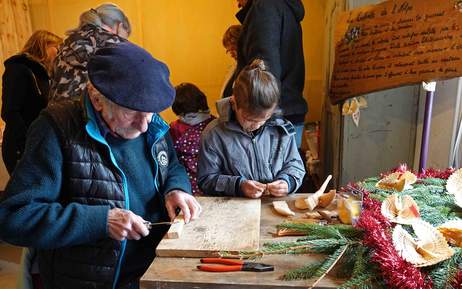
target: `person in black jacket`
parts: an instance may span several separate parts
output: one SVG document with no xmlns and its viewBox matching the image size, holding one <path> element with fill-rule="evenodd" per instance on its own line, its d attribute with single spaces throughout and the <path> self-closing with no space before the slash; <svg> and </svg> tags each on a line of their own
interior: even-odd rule
<svg viewBox="0 0 462 289">
<path fill-rule="evenodd" d="M 5 67 L 5 71 L 3 75 L 2 92 L 2 107 L 1 116 L 6 124 L 3 136 L 2 149 L 2 154 L 5 165 L 10 175 L 12 174 L 17 162 L 21 157 L 24 150 L 26 135 L 27 130 L 32 122 L 38 117 L 40 111 L 47 106 L 48 98 L 50 74 L 51 67 L 58 50 L 58 46 L 62 43 L 62 39 L 58 36 L 48 31 L 40 30 L 33 33 L 20 53 L 11 57 L 4 62 Z"/>
<path fill-rule="evenodd" d="M 281 95 L 280 104 L 284 117 L 295 125 L 297 144 L 300 148 L 305 113 L 307 113 L 307 104 L 303 96 L 305 72 L 302 37 L 301 21 L 304 17 L 304 7 L 301 0 L 236 0 L 241 10 L 235 15 L 242 25 L 242 31 L 238 42 L 237 61 L 237 67 L 233 78 L 229 81 L 228 85 L 232 85 L 234 79 L 244 67 L 257 58 L 264 60 L 267 64 L 271 73 L 281 82 Z M 226 97 L 230 95 L 222 95 Z"/>
</svg>

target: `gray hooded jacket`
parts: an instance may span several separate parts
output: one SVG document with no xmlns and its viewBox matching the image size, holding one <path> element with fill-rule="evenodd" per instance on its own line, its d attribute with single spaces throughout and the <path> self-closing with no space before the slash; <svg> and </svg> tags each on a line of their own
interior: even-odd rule
<svg viewBox="0 0 462 289">
<path fill-rule="evenodd" d="M 242 129 L 237 121 L 232 120 L 232 111 L 229 98 L 225 98 L 217 102 L 219 117 L 210 123 L 202 133 L 200 150 L 198 162 L 198 184 L 205 194 L 209 195 L 230 196 L 242 196 L 239 186 L 241 182 L 247 179 L 267 183 L 280 179 L 292 184 L 291 192 L 299 188 L 305 173 L 304 165 L 299 154 L 294 137 L 295 133 L 293 125 L 285 119 L 279 118 L 272 118 L 266 122 L 259 134 L 253 137 Z"/>
</svg>

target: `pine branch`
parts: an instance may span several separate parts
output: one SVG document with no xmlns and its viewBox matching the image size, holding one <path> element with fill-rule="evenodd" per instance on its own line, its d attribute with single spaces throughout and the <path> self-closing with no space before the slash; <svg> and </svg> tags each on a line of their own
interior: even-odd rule
<svg viewBox="0 0 462 289">
<path fill-rule="evenodd" d="M 419 207 L 422 218 L 435 226 L 442 224 L 450 218 L 457 217 L 459 209 L 454 205 L 454 197 L 446 193 L 445 184 L 446 186 L 446 180 L 428 178 L 419 180 L 418 183 L 414 184 L 412 189 L 401 192 L 382 190 L 375 188 L 375 185 L 379 178 L 370 178 L 361 183 L 362 187 L 371 192 L 370 197 L 380 200 L 382 200 L 392 194 L 405 195 L 409 195 L 415 200 Z"/>
<path fill-rule="evenodd" d="M 337 250 L 325 260 L 306 265 L 304 267 L 288 271 L 282 277 L 283 280 L 298 280 L 302 279 L 319 278 L 311 285 L 313 286 L 319 282 L 335 265 L 338 261 L 343 255 L 349 246 L 345 245 L 337 248 Z"/>
<path fill-rule="evenodd" d="M 351 242 L 346 239 L 342 238 L 338 239 L 333 238 L 329 239 L 321 239 L 304 241 L 290 242 L 285 242 L 265 243 L 264 247 L 261 251 L 264 255 L 283 254 L 289 254 L 312 253 L 330 253 L 336 250 L 339 246 L 343 246 Z"/>
<path fill-rule="evenodd" d="M 309 253 L 312 246 L 311 241 L 306 241 L 304 242 L 283 242 L 269 243 L 265 243 L 264 246 L 261 250 L 261 251 L 264 255 L 285 254 L 290 254 Z M 338 246 L 335 243 L 334 246 Z M 329 242 L 329 246 L 330 244 L 332 242 Z"/>
<path fill-rule="evenodd" d="M 325 261 L 318 261 L 311 264 L 306 265 L 301 268 L 296 269 L 288 271 L 282 277 L 282 279 L 287 281 L 294 280 L 302 280 L 311 279 L 324 262 Z"/>
<path fill-rule="evenodd" d="M 284 223 L 277 225 L 277 229 L 284 228 L 298 231 L 304 233 L 309 236 L 315 236 L 320 239 L 337 238 L 342 237 L 339 231 L 335 228 L 331 226 L 327 226 L 316 224 L 310 224 L 290 223 Z"/>
<path fill-rule="evenodd" d="M 314 288 L 333 268 L 338 262 L 342 257 L 347 250 L 349 246 L 347 245 L 337 249 L 330 257 L 326 259 L 326 260 L 323 264 L 317 271 L 314 276 L 320 275 L 319 278 L 308 288 L 310 289 Z"/>
<path fill-rule="evenodd" d="M 287 254 L 295 254 L 318 253 L 330 254 L 336 250 L 340 246 L 344 246 L 348 244 L 355 244 L 358 242 L 348 240 L 344 238 L 338 239 L 319 239 L 306 241 L 288 242 L 272 242 L 263 244 L 263 248 L 258 251 L 241 251 L 237 253 L 233 252 L 227 252 L 223 251 L 219 253 L 221 257 L 246 259 L 255 259 L 263 257 L 264 255 Z"/>
<path fill-rule="evenodd" d="M 369 264 L 369 259 L 368 255 L 365 255 L 368 253 L 368 249 L 364 246 L 359 246 L 359 247 L 356 253 L 356 261 L 354 265 L 352 273 L 352 277 L 355 278 L 366 272 L 370 270 L 370 268 L 368 268 Z"/>
<path fill-rule="evenodd" d="M 342 279 L 349 279 L 352 277 L 353 269 L 357 260 L 361 253 L 362 249 L 365 247 L 361 244 L 352 244 L 337 265 L 336 276 L 337 278 Z"/>
<path fill-rule="evenodd" d="M 322 239 L 307 241 L 311 244 L 310 253 L 321 253 L 328 254 L 334 252 L 340 246 L 344 246 L 349 244 L 351 242 L 343 238 L 339 238 L 341 239 Z"/>
<path fill-rule="evenodd" d="M 385 288 L 385 286 L 380 287 L 376 279 L 378 275 L 376 268 L 373 264 L 369 263 L 370 259 L 369 255 L 370 251 L 364 245 L 360 244 L 361 245 L 352 246 L 352 250 L 345 254 L 343 259 L 352 259 L 341 263 L 338 267 L 338 271 L 342 270 L 350 270 L 350 275 L 344 277 L 349 277 L 349 280 L 342 284 L 341 288 Z"/>
<path fill-rule="evenodd" d="M 449 259 L 433 266 L 429 274 L 433 281 L 433 288 L 438 289 L 459 289 L 452 287 L 451 283 L 456 273 L 457 273 L 462 262 L 462 249 L 457 248 L 455 254 Z"/>
<path fill-rule="evenodd" d="M 362 238 L 362 231 L 350 225 L 346 225 L 340 224 L 332 225 L 324 226 L 326 225 L 312 224 L 288 223 L 283 223 L 276 226 L 279 228 L 284 228 L 298 231 L 302 232 L 312 239 L 315 238 L 321 239 L 336 238 Z"/>
<path fill-rule="evenodd" d="M 448 181 L 444 179 L 432 178 L 427 178 L 425 179 L 420 179 L 419 182 L 420 184 L 429 185 L 441 186 L 445 186 L 447 182 Z"/>
<path fill-rule="evenodd" d="M 366 272 L 364 273 L 359 275 L 354 278 L 351 279 L 341 285 L 338 289 L 372 289 L 387 288 L 377 280 L 377 274 L 370 272 Z"/>
</svg>

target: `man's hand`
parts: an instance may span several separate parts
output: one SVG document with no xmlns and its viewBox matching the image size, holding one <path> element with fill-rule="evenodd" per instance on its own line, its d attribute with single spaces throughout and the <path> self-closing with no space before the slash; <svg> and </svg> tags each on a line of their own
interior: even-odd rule
<svg viewBox="0 0 462 289">
<path fill-rule="evenodd" d="M 252 198 L 256 199 L 261 197 L 266 188 L 266 185 L 256 181 L 252 180 L 245 180 L 240 184 L 240 188 L 242 192 L 243 192 L 245 197 Z"/>
<path fill-rule="evenodd" d="M 114 209 L 109 210 L 108 217 L 108 224 L 109 236 L 113 239 L 120 241 L 122 241 L 125 239 L 134 240 L 138 240 L 142 237 L 146 236 L 150 233 L 148 229 L 144 223 L 144 219 L 141 217 L 128 210 L 121 209 L 117 208 L 112 208 Z"/>
<path fill-rule="evenodd" d="M 286 181 L 282 180 L 277 180 L 273 182 L 267 184 L 267 189 L 270 194 L 275 197 L 282 197 L 287 196 L 288 192 L 288 185 Z"/>
<path fill-rule="evenodd" d="M 170 219 L 173 221 L 176 216 L 176 209 L 180 208 L 183 213 L 185 223 L 189 223 L 189 221 L 197 218 L 200 214 L 202 209 L 200 205 L 195 198 L 191 195 L 179 190 L 173 190 L 168 192 L 165 198 L 165 203 Z"/>
</svg>

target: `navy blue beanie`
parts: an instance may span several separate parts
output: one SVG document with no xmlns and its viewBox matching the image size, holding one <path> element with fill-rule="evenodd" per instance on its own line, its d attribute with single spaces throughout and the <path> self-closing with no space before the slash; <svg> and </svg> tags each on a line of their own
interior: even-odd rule
<svg viewBox="0 0 462 289">
<path fill-rule="evenodd" d="M 89 79 L 93 86 L 108 99 L 121 106 L 137 111 L 158 113 L 171 106 L 175 97 L 175 91 L 169 80 L 169 71 L 167 66 L 163 63 L 155 59 L 144 49 L 130 42 L 123 42 L 114 46 L 100 49 L 90 59 L 87 66 Z"/>
</svg>

